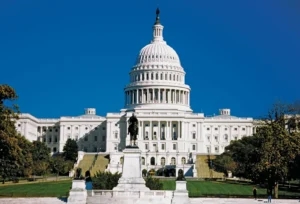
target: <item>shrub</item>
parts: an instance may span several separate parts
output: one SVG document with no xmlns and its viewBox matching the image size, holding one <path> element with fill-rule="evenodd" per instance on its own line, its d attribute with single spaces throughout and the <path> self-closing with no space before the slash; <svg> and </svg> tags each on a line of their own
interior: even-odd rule
<svg viewBox="0 0 300 204">
<path fill-rule="evenodd" d="M 116 187 L 121 176 L 121 173 L 117 172 L 113 174 L 110 172 L 102 172 L 98 171 L 94 176 L 92 179 L 93 183 L 93 189 L 110 190 L 111 190 L 115 187 Z"/>
<path fill-rule="evenodd" d="M 146 183 L 146 186 L 151 190 L 162 190 L 163 186 L 163 185 L 158 178 L 153 178 L 150 176 L 149 176 L 145 179 Z"/>
<path fill-rule="evenodd" d="M 146 177 L 147 175 L 147 170 L 145 169 L 143 169 L 142 172 L 143 177 Z"/>
</svg>

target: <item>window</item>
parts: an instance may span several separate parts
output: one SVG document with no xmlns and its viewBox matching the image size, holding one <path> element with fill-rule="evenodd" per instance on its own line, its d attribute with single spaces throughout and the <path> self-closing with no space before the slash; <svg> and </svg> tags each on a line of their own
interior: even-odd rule
<svg viewBox="0 0 300 204">
<path fill-rule="evenodd" d="M 102 141 L 105 141 L 105 136 L 102 136 Z"/>
<path fill-rule="evenodd" d="M 153 144 L 153 150 L 156 151 L 157 151 L 157 147 L 156 144 Z"/>
<path fill-rule="evenodd" d="M 71 137 L 71 135 L 69 134 L 67 136 L 69 140 Z"/>
<path fill-rule="evenodd" d="M 69 127 L 66 129 L 70 130 L 70 127 Z"/>
<path fill-rule="evenodd" d="M 93 148 L 93 152 L 97 152 L 97 147 L 95 145 Z"/>
<path fill-rule="evenodd" d="M 173 132 L 173 140 L 177 140 L 176 132 Z"/>
<path fill-rule="evenodd" d="M 218 130 L 218 128 L 215 128 L 215 130 Z"/>
<path fill-rule="evenodd" d="M 181 158 L 181 163 L 184 164 L 186 164 L 186 158 L 184 157 Z"/>
<path fill-rule="evenodd" d="M 236 140 L 239 138 L 236 136 L 233 138 Z"/>
<path fill-rule="evenodd" d="M 153 157 L 151 157 L 150 161 L 150 165 L 155 165 L 155 158 Z"/>
<path fill-rule="evenodd" d="M 52 132 L 52 128 L 49 128 L 49 131 Z"/>
<path fill-rule="evenodd" d="M 215 141 L 218 142 L 218 136 L 215 136 Z"/>
<path fill-rule="evenodd" d="M 114 149 L 114 150 L 118 150 L 118 144 L 115 144 Z"/>
<path fill-rule="evenodd" d="M 173 124 L 173 127 L 176 127 L 176 124 Z"/>
<path fill-rule="evenodd" d="M 88 141 L 88 137 L 86 135 L 84 138 L 84 141 Z"/>
<path fill-rule="evenodd" d="M 196 127 L 196 124 L 193 124 L 193 127 Z"/>
<path fill-rule="evenodd" d="M 208 132 L 210 129 L 211 128 L 207 128 Z"/>
<path fill-rule="evenodd" d="M 88 127 L 86 127 L 85 130 L 88 130 Z"/>
<path fill-rule="evenodd" d="M 103 127 L 102 130 L 105 130 L 105 127 Z"/>
<path fill-rule="evenodd" d="M 145 149 L 148 150 L 148 144 L 145 144 Z"/>
<path fill-rule="evenodd" d="M 142 165 L 145 165 L 145 159 L 146 158 L 142 157 Z"/>
<path fill-rule="evenodd" d="M 56 152 L 57 150 L 57 148 L 55 146 L 53 149 L 53 152 Z"/>
<path fill-rule="evenodd" d="M 96 130 L 99 128 L 95 127 L 95 131 Z"/>
<path fill-rule="evenodd" d="M 215 152 L 218 153 L 219 151 L 219 147 L 217 145 L 215 148 Z"/>
<path fill-rule="evenodd" d="M 74 128 L 77 130 L 80 128 L 76 127 Z"/>
<path fill-rule="evenodd" d="M 58 132 L 58 129 L 56 127 L 55 132 Z"/>
<path fill-rule="evenodd" d="M 196 145 L 192 145 L 192 150 L 196 151 L 194 150 L 196 150 Z"/>
<path fill-rule="evenodd" d="M 148 127 L 149 125 L 150 124 L 145 124 L 145 127 Z"/>
<path fill-rule="evenodd" d="M 153 124 L 154 127 L 158 126 L 156 125 L 158 124 Z"/>
<path fill-rule="evenodd" d="M 21 127 L 21 124 L 18 124 L 18 127 Z M 45 130 L 45 129 L 44 128 L 44 130 Z"/>
<path fill-rule="evenodd" d="M 173 156 L 171 159 L 171 165 L 176 165 L 176 160 Z"/>
<path fill-rule="evenodd" d="M 46 142 L 46 137 L 43 137 L 43 142 Z"/>
<path fill-rule="evenodd" d="M 165 132 L 162 132 L 161 139 L 161 140 L 165 140 Z"/>
<path fill-rule="evenodd" d="M 224 136 L 225 141 L 228 141 L 228 135 L 226 133 Z"/>
<path fill-rule="evenodd" d="M 75 141 L 78 141 L 78 135 L 75 136 Z"/>
<path fill-rule="evenodd" d="M 243 131 L 245 131 L 245 128 L 242 128 Z"/>
<path fill-rule="evenodd" d="M 207 140 L 210 141 L 210 136 L 207 136 Z"/>
<path fill-rule="evenodd" d="M 87 147 L 84 147 L 84 152 L 87 152 Z"/>
<path fill-rule="evenodd" d="M 161 165 L 164 166 L 165 164 L 165 158 L 163 156 L 161 159 Z"/>
<path fill-rule="evenodd" d="M 162 127 L 165 127 L 165 124 L 162 124 Z"/>
<path fill-rule="evenodd" d="M 227 129 L 228 128 L 225 128 L 225 132 Z"/>
<path fill-rule="evenodd" d="M 118 125 L 116 122 L 115 126 L 117 127 Z"/>
<path fill-rule="evenodd" d="M 237 131 L 237 128 L 234 128 L 235 131 Z"/>
<path fill-rule="evenodd" d="M 173 144 L 173 150 L 176 150 L 176 144 Z"/>
<path fill-rule="evenodd" d="M 192 133 L 193 140 L 194 139 L 196 139 L 196 133 Z"/>
<path fill-rule="evenodd" d="M 55 136 L 55 141 L 53 142 L 57 143 L 58 139 L 57 140 L 57 136 Z"/>
<path fill-rule="evenodd" d="M 210 153 L 210 147 L 207 147 L 207 152 Z"/>
<path fill-rule="evenodd" d="M 94 136 L 94 141 L 97 141 L 97 136 Z"/>
<path fill-rule="evenodd" d="M 115 132 L 115 139 L 118 139 L 118 132 Z"/>
<path fill-rule="evenodd" d="M 165 150 L 165 144 L 161 144 L 161 149 L 164 150 Z"/>
</svg>

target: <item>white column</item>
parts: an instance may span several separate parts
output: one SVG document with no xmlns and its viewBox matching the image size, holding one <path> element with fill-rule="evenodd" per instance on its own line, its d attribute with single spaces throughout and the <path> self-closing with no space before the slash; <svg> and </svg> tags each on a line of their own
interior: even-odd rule
<svg viewBox="0 0 300 204">
<path fill-rule="evenodd" d="M 142 141 L 144 138 L 144 121 L 141 121 L 141 134 L 140 137 Z"/>
<path fill-rule="evenodd" d="M 185 128 L 185 124 L 186 124 L 183 120 L 182 123 L 182 134 L 181 135 L 183 140 L 186 140 Z"/>
<path fill-rule="evenodd" d="M 181 138 L 181 121 L 178 121 L 178 134 L 177 138 Z"/>
<path fill-rule="evenodd" d="M 177 104 L 177 92 L 178 91 L 174 90 L 175 94 L 174 93 L 175 99 L 175 104 Z"/>
<path fill-rule="evenodd" d="M 158 103 L 161 103 L 160 97 L 161 93 L 160 94 L 161 89 L 159 87 L 158 89 Z"/>
<path fill-rule="evenodd" d="M 160 140 L 161 130 L 161 124 L 159 120 L 158 123 L 158 132 L 157 136 L 158 138 L 156 139 Z"/>
<path fill-rule="evenodd" d="M 139 102 L 139 89 L 136 89 L 136 104 L 140 103 Z"/>
<path fill-rule="evenodd" d="M 147 89 L 147 103 L 149 103 L 150 93 L 149 89 Z"/>
<path fill-rule="evenodd" d="M 149 131 L 149 135 L 148 136 L 149 140 L 152 140 L 152 121 L 149 121 L 150 123 L 149 127 L 150 125 L 149 129 L 150 127 Z M 149 143 L 149 145 L 150 145 L 150 144 Z M 149 148 L 150 148 L 150 147 L 149 146 Z"/>
</svg>

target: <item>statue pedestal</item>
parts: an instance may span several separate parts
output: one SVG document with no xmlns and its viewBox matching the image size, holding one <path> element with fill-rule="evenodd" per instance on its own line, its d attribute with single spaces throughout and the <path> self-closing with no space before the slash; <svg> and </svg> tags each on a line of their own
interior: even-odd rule
<svg viewBox="0 0 300 204">
<path fill-rule="evenodd" d="M 72 189 L 70 191 L 67 204 L 86 204 L 87 200 L 87 193 L 86 189 L 85 180 L 73 180 L 72 183 Z"/>
<path fill-rule="evenodd" d="M 119 179 L 118 184 L 113 190 L 114 191 L 150 191 L 150 189 L 145 186 L 145 181 L 142 176 L 141 163 L 141 152 L 142 151 L 137 148 L 132 148 L 128 147 L 123 151 L 124 155 L 124 160 L 123 164 L 122 177 Z"/>
<path fill-rule="evenodd" d="M 186 186 L 186 181 L 176 181 L 176 190 L 174 192 L 174 196 L 172 200 L 172 204 L 189 204 L 190 202 L 188 195 L 188 192 Z"/>
</svg>

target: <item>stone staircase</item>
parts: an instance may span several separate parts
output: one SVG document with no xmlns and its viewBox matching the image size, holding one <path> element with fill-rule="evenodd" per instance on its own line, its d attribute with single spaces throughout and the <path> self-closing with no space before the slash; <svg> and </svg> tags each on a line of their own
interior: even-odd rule
<svg viewBox="0 0 300 204">
<path fill-rule="evenodd" d="M 82 173 L 83 177 L 85 173 L 88 169 L 90 172 L 92 177 L 97 171 L 104 171 L 109 162 L 109 160 L 105 158 L 106 155 L 95 153 L 97 154 L 85 154 L 83 158 L 80 162 L 78 166 L 78 168 L 80 168 L 82 169 Z"/>
<path fill-rule="evenodd" d="M 221 172 L 217 172 L 210 168 L 209 165 L 209 160 L 211 160 L 215 159 L 215 156 L 213 155 L 197 155 L 196 162 L 197 176 L 199 178 L 223 178 L 223 175 L 225 175 Z"/>
</svg>

